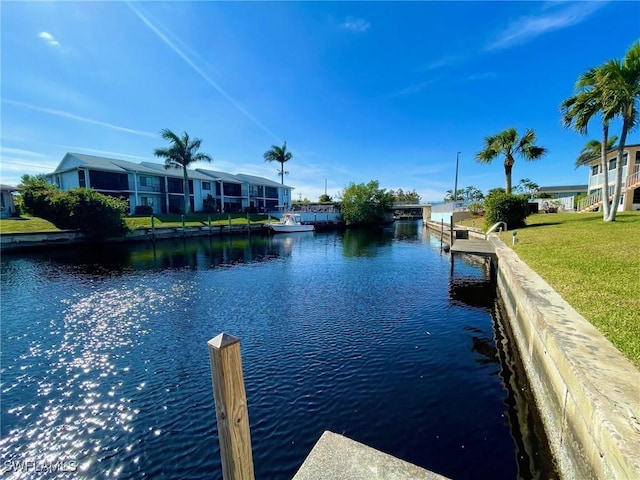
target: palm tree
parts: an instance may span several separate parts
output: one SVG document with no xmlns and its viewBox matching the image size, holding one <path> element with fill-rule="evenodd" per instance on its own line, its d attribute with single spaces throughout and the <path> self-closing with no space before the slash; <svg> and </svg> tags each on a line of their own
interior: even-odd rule
<svg viewBox="0 0 640 480">
<path fill-rule="evenodd" d="M 601 155 L 602 147 L 602 143 L 598 140 L 592 139 L 587 142 L 581 151 L 575 162 L 576 168 L 590 164 L 595 159 Z M 615 148 L 618 137 L 614 135 L 608 139 L 605 152 L 609 152 Z"/>
<path fill-rule="evenodd" d="M 281 179 L 281 183 L 284 184 L 284 163 L 292 159 L 292 153 L 287 151 L 286 144 L 286 140 L 282 147 L 272 145 L 271 149 L 265 152 L 263 156 L 265 161 L 271 162 L 275 161 L 281 164 L 280 172 Z"/>
<path fill-rule="evenodd" d="M 633 131 L 638 124 L 638 100 L 640 96 L 640 39 L 632 44 L 622 61 L 618 60 L 610 60 L 601 67 L 605 103 L 616 116 L 622 119 L 622 127 L 617 151 L 616 174 L 612 204 L 607 221 L 615 221 L 621 194 L 622 182 L 623 155 L 628 132 Z"/>
<path fill-rule="evenodd" d="M 160 132 L 163 139 L 171 143 L 170 147 L 166 148 L 158 148 L 154 150 L 154 155 L 165 159 L 165 169 L 174 168 L 182 168 L 183 172 L 184 208 L 185 215 L 190 213 L 189 191 L 189 187 L 187 167 L 193 162 L 202 161 L 211 162 L 212 158 L 206 154 L 197 152 L 201 144 L 201 139 L 196 138 L 190 139 L 189 135 L 185 132 L 180 137 L 168 129 L 164 129 Z"/>
<path fill-rule="evenodd" d="M 515 128 L 508 128 L 502 132 L 485 138 L 485 148 L 476 154 L 476 159 L 479 163 L 488 164 L 498 156 L 504 155 L 504 165 L 506 181 L 506 194 L 512 193 L 512 169 L 515 162 L 515 156 L 520 156 L 529 161 L 540 159 L 546 155 L 547 149 L 543 147 L 535 145 L 536 137 L 533 129 L 527 129 L 524 134 L 520 137 Z"/>
<path fill-rule="evenodd" d="M 562 123 L 565 128 L 573 127 L 578 133 L 586 135 L 588 124 L 593 117 L 600 113 L 602 120 L 602 141 L 597 143 L 600 147 L 600 168 L 603 174 L 602 191 L 603 220 L 609 218 L 608 169 L 607 155 L 609 142 L 608 135 L 610 122 L 615 116 L 606 99 L 606 94 L 603 89 L 604 82 L 602 68 L 596 66 L 580 76 L 575 87 L 578 93 L 562 102 L 560 107 L 562 115 Z M 586 151 L 587 145 L 581 153 Z"/>
</svg>

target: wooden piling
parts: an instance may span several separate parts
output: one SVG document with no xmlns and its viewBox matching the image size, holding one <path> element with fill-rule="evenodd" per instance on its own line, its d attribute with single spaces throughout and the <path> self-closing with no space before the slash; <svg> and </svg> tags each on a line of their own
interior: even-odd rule
<svg viewBox="0 0 640 480">
<path fill-rule="evenodd" d="M 254 473 L 247 403 L 243 377 L 239 338 L 222 333 L 208 342 L 211 365 L 213 389 L 215 404 L 222 465 L 223 480 L 254 480 Z"/>
</svg>

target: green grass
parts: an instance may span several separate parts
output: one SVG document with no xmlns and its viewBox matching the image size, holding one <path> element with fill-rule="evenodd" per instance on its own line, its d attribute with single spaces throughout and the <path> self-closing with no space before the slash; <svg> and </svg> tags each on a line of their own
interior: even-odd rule
<svg viewBox="0 0 640 480">
<path fill-rule="evenodd" d="M 185 218 L 185 226 L 205 226 L 209 225 L 209 219 L 212 225 L 229 225 L 229 216 L 226 214 L 191 214 Z M 169 227 L 182 227 L 182 219 L 181 215 L 173 214 L 162 214 L 154 217 L 154 223 L 156 228 Z M 151 216 L 134 216 L 126 218 L 127 225 L 132 229 L 139 228 L 151 228 Z M 231 225 L 247 225 L 247 214 L 231 214 Z M 249 214 L 249 220 L 252 224 L 265 223 L 268 221 L 268 217 L 264 215 Z"/>
<path fill-rule="evenodd" d="M 37 217 L 25 217 L 15 218 L 0 219 L 0 233 L 4 234 L 7 233 L 30 233 L 47 232 L 60 231 L 57 227 L 50 222 Z"/>
<path fill-rule="evenodd" d="M 60 231 L 57 227 L 51 223 L 38 217 L 29 217 L 25 216 L 20 218 L 0 219 L 0 233 L 19 233 Z M 205 226 L 209 224 L 209 217 L 212 225 L 229 225 L 228 214 L 193 214 L 186 217 L 185 222 L 185 226 L 189 227 L 198 226 Z M 156 228 L 169 227 L 182 227 L 182 220 L 181 215 L 169 214 L 162 214 L 155 217 L 154 223 Z M 131 229 L 142 228 L 151 228 L 151 216 L 133 216 L 125 218 L 126 223 Z M 231 225 L 247 225 L 247 214 L 231 214 Z M 250 214 L 249 219 L 252 224 L 266 223 L 269 217 L 262 215 Z"/>
<path fill-rule="evenodd" d="M 640 212 L 620 212 L 615 222 L 602 222 L 602 213 L 577 214 L 573 213 L 535 214 L 527 218 L 527 227 L 516 230 L 519 243 L 512 247 L 519 257 L 548 282 L 564 299 L 593 324 L 626 356 L 640 368 Z M 512 243 L 511 231 L 499 235 L 508 246 Z M 482 219 L 476 219 L 476 225 L 482 225 Z"/>
<path fill-rule="evenodd" d="M 211 225 L 229 225 L 229 215 L 225 213 L 213 213 L 209 215 L 205 213 L 193 213 L 185 218 L 184 226 L 191 227 L 201 227 L 209 224 L 209 218 L 211 221 Z M 162 214 L 155 216 L 154 224 L 157 228 L 168 227 L 182 227 L 182 216 L 173 214 Z M 130 228 L 151 228 L 151 217 L 127 217 L 126 220 Z M 231 225 L 247 225 L 247 213 L 231 213 Z M 249 214 L 249 221 L 253 224 L 262 223 L 266 223 L 268 217 L 264 215 Z"/>
</svg>

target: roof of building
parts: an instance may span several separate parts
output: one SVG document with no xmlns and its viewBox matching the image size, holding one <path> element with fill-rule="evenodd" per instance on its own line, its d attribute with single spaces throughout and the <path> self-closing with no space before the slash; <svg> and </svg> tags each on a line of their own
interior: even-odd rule
<svg viewBox="0 0 640 480">
<path fill-rule="evenodd" d="M 0 190 L 5 191 L 9 191 L 11 192 L 18 191 L 18 189 L 17 187 L 5 184 L 0 184 Z"/>
<path fill-rule="evenodd" d="M 592 166 L 591 164 L 596 161 L 600 161 L 600 156 L 596 156 L 586 161 L 581 165 L 579 166 Z M 625 150 L 629 148 L 636 148 L 640 147 L 640 144 L 626 144 L 624 148 Z M 617 151 L 617 147 L 615 147 L 610 149 L 607 153 L 607 156 L 612 153 L 616 151 Z"/>
<path fill-rule="evenodd" d="M 251 175 L 247 174 L 239 173 L 236 176 L 250 183 L 260 183 L 266 186 L 280 187 L 291 188 L 293 189 L 293 187 L 279 183 L 275 181 L 256 176 Z"/>
<path fill-rule="evenodd" d="M 546 192 L 550 193 L 555 192 L 567 192 L 582 191 L 587 192 L 588 188 L 588 185 L 579 185 L 557 186 L 539 187 L 538 192 Z"/>
<path fill-rule="evenodd" d="M 202 169 L 197 169 L 198 172 L 207 176 L 209 180 L 221 180 L 228 183 L 245 183 L 235 175 L 217 171 Z"/>
<path fill-rule="evenodd" d="M 182 168 L 172 168 L 166 169 L 164 163 L 145 162 L 135 163 L 124 160 L 110 158 L 77 153 L 68 152 L 52 174 L 65 172 L 79 168 L 84 168 L 121 173 L 129 173 L 134 172 L 139 174 L 160 175 L 170 177 L 183 178 Z M 280 187 L 280 184 L 265 178 L 241 174 L 235 175 L 223 172 L 200 169 L 188 169 L 189 179 L 197 179 L 205 181 L 216 179 L 231 183 L 251 183 L 263 185 Z"/>
</svg>

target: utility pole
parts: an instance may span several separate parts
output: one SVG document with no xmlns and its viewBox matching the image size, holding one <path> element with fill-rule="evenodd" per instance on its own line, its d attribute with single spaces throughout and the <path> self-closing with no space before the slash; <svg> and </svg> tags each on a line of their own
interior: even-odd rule
<svg viewBox="0 0 640 480">
<path fill-rule="evenodd" d="M 458 175 L 459 157 L 461 152 L 457 152 L 456 161 L 455 180 L 453 196 L 454 200 L 454 211 L 456 207 L 457 197 L 457 193 Z"/>
</svg>

